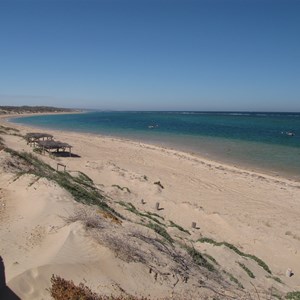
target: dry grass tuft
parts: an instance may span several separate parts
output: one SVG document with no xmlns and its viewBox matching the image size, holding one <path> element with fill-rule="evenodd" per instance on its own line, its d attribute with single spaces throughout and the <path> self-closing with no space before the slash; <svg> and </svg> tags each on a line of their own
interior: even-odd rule
<svg viewBox="0 0 300 300">
<path fill-rule="evenodd" d="M 53 299 L 58 300 L 80 300 L 103 300 L 106 298 L 101 297 L 94 293 L 87 287 L 82 283 L 81 283 L 77 286 L 71 281 L 66 280 L 58 276 L 54 275 L 52 275 L 51 280 L 51 286 L 49 290 L 50 294 L 51 295 Z"/>
<path fill-rule="evenodd" d="M 106 227 L 104 221 L 96 210 L 87 208 L 81 208 L 75 211 L 73 215 L 71 215 L 65 219 L 68 224 L 75 222 L 80 221 L 85 224 L 86 227 L 89 228 L 102 229 Z"/>
<path fill-rule="evenodd" d="M 82 283 L 75 285 L 73 281 L 64 279 L 56 275 L 52 275 L 51 280 L 51 286 L 49 290 L 50 294 L 54 300 L 149 300 L 148 298 L 142 297 L 138 297 L 129 295 L 111 296 L 99 295 L 91 291 L 91 289 L 86 286 Z"/>
<path fill-rule="evenodd" d="M 116 224 L 121 225 L 122 223 L 122 221 L 112 214 L 110 212 L 106 211 L 99 210 L 96 212 L 105 218 L 105 219 L 109 219 L 112 222 Z"/>
</svg>

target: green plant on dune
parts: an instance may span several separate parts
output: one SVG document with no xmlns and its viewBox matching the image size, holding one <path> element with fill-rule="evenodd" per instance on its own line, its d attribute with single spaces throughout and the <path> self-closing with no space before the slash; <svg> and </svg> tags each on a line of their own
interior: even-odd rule
<svg viewBox="0 0 300 300">
<path fill-rule="evenodd" d="M 81 181 L 86 182 L 90 184 L 93 184 L 93 180 L 84 173 L 80 171 L 77 172 L 79 173 L 78 177 Z"/>
<path fill-rule="evenodd" d="M 164 224 L 156 218 L 152 216 L 155 216 L 153 215 L 157 216 L 157 215 L 153 213 L 153 214 L 149 212 L 144 213 L 137 210 L 137 208 L 131 203 L 130 202 L 118 201 L 117 203 L 120 205 L 125 207 L 126 209 L 127 210 L 139 216 L 147 218 L 151 220 L 160 225 L 165 226 L 165 224 Z"/>
<path fill-rule="evenodd" d="M 252 271 L 248 268 L 242 263 L 238 262 L 239 266 L 247 273 L 250 278 L 255 278 L 255 276 Z"/>
<path fill-rule="evenodd" d="M 19 132 L 19 130 L 15 128 L 5 126 L 1 125 L 0 126 L 0 132 L 6 133 L 10 131 L 17 132 Z"/>
<path fill-rule="evenodd" d="M 174 227 L 181 231 L 186 233 L 190 235 L 190 232 L 179 225 L 170 220 L 169 222 L 170 222 L 169 228 L 170 227 Z"/>
<path fill-rule="evenodd" d="M 244 286 L 240 283 L 238 279 L 236 278 L 230 273 L 224 270 L 223 269 L 223 273 L 227 275 L 230 281 L 234 282 L 239 288 L 244 289 Z"/>
<path fill-rule="evenodd" d="M 0 134 L 9 135 L 17 136 L 22 137 L 23 137 L 19 132 L 19 130 L 15 128 L 4 126 L 0 125 Z"/>
<path fill-rule="evenodd" d="M 125 190 L 129 193 L 131 193 L 130 189 L 127 187 L 122 187 L 116 184 L 113 184 L 112 187 L 115 187 L 119 189 L 120 190 L 124 191 Z"/>
<path fill-rule="evenodd" d="M 149 216 L 150 216 L 154 217 L 152 216 L 157 217 L 161 219 L 164 220 L 164 217 L 161 216 L 156 213 L 153 213 L 148 211 L 145 213 Z"/>
<path fill-rule="evenodd" d="M 254 255 L 245 253 L 240 250 L 235 246 L 227 242 L 218 242 L 210 238 L 205 238 L 205 237 L 199 239 L 198 242 L 205 243 L 209 243 L 215 246 L 222 246 L 222 245 L 230 249 L 239 255 L 244 257 L 249 258 L 257 262 L 259 266 L 261 266 L 264 270 L 270 274 L 272 274 L 272 273 L 270 269 L 266 263 L 259 258 Z"/>
<path fill-rule="evenodd" d="M 210 271 L 215 271 L 215 267 L 210 263 L 207 260 L 204 256 L 203 254 L 198 251 L 193 247 L 192 247 L 185 245 L 184 247 L 189 255 L 190 255 L 194 263 L 209 270 Z"/>
<path fill-rule="evenodd" d="M 272 279 L 277 282 L 283 284 L 282 280 L 278 277 L 274 276 L 266 275 L 266 278 L 268 278 Z"/>
<path fill-rule="evenodd" d="M 216 265 L 219 266 L 219 264 L 216 260 L 215 258 L 210 255 L 206 253 L 203 253 L 203 256 L 211 261 Z"/>
<path fill-rule="evenodd" d="M 287 299 L 292 300 L 300 300 L 300 291 L 295 291 L 287 293 L 288 294 L 284 297 Z"/>
<path fill-rule="evenodd" d="M 162 227 L 157 224 L 155 224 L 150 222 L 145 226 L 149 228 L 150 228 L 156 232 L 158 234 L 165 238 L 168 242 L 173 243 L 173 239 L 172 238 L 168 233 L 165 228 Z"/>
</svg>

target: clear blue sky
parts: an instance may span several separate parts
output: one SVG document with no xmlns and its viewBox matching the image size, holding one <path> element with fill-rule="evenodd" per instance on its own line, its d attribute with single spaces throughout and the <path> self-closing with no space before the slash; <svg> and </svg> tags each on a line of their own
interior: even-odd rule
<svg viewBox="0 0 300 300">
<path fill-rule="evenodd" d="M 129 110 L 234 110 L 269 111 L 300 111 L 300 0 L 209 0 L 205 1 L 175 0 L 121 0 L 117 1 L 67 0 L 0 0 L 0 105 L 50 105 L 64 107 L 76 107 Z"/>
</svg>

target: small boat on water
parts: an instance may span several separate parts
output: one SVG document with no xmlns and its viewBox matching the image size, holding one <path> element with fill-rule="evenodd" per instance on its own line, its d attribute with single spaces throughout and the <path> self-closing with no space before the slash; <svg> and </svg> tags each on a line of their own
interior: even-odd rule
<svg viewBox="0 0 300 300">
<path fill-rule="evenodd" d="M 281 132 L 281 134 L 284 134 L 288 136 L 295 136 L 295 133 L 290 131 L 286 131 L 288 132 Z"/>
<path fill-rule="evenodd" d="M 157 125 L 149 125 L 148 128 L 151 129 L 160 127 L 156 124 Z"/>
<path fill-rule="evenodd" d="M 295 133 L 291 132 L 286 132 L 286 135 L 291 136 L 295 136 Z"/>
</svg>

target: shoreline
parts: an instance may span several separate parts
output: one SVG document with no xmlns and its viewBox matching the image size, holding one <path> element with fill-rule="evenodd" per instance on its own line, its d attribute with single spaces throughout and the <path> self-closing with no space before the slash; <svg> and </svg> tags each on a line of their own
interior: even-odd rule
<svg viewBox="0 0 300 300">
<path fill-rule="evenodd" d="M 161 144 L 161 142 L 139 140 L 138 138 L 128 138 L 115 135 L 103 134 L 72 130 L 60 129 L 56 129 L 19 123 L 15 123 L 10 119 L 30 116 L 47 115 L 53 115 L 76 114 L 86 113 L 86 111 L 74 112 L 41 113 L 31 113 L 19 115 L 0 115 L 0 123 L 2 119 L 8 124 L 19 127 L 28 131 L 34 129 L 68 134 L 66 133 L 72 133 L 80 135 L 87 135 L 93 137 L 107 138 L 120 140 L 120 141 L 136 143 L 137 145 L 142 144 L 148 146 L 152 146 L 166 150 L 169 150 L 189 155 L 198 159 L 204 161 L 208 164 L 220 165 L 223 167 L 235 169 L 243 172 L 247 172 L 250 174 L 256 174 L 259 176 L 265 176 L 273 178 L 275 180 L 285 180 L 300 184 L 300 175 L 290 174 L 283 171 L 282 172 L 272 169 L 264 168 L 260 168 L 255 165 L 251 165 L 251 163 L 242 162 L 241 160 L 232 161 L 232 159 L 227 159 L 214 154 L 212 157 L 205 157 L 205 154 L 197 151 L 184 149 L 178 145 L 174 145 L 167 143 Z"/>
</svg>

